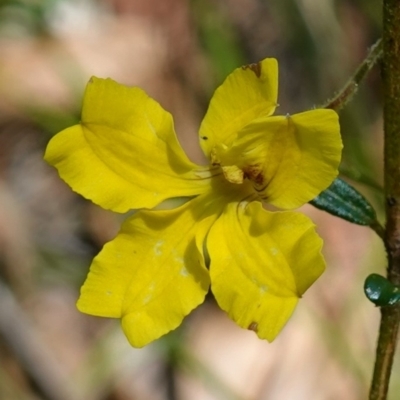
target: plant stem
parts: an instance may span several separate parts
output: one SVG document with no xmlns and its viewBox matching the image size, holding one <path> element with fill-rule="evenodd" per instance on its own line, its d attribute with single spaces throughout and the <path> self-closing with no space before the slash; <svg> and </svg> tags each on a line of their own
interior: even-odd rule
<svg viewBox="0 0 400 400">
<path fill-rule="evenodd" d="M 400 2 L 396 0 L 384 0 L 383 5 L 383 60 L 382 69 L 384 100 L 384 136 L 385 140 L 384 157 L 384 176 L 387 222 L 385 236 L 385 241 L 388 257 L 388 279 L 396 285 L 400 285 Z M 370 393 L 370 400 L 385 400 L 387 396 L 394 355 L 396 350 L 400 318 L 400 304 L 394 306 L 382 307 L 381 312 L 381 319 L 375 364 Z"/>
<path fill-rule="evenodd" d="M 328 100 L 326 104 L 321 107 L 335 110 L 339 110 L 344 107 L 357 91 L 359 85 L 362 81 L 367 75 L 370 70 L 382 56 L 382 41 L 380 38 L 371 48 L 368 55 L 359 66 L 353 76 L 349 79 L 345 85 L 333 98 Z"/>
<path fill-rule="evenodd" d="M 369 225 L 372 230 L 384 241 L 385 241 L 385 230 L 383 226 L 378 222 L 380 221 L 375 220 L 374 222 Z"/>
</svg>

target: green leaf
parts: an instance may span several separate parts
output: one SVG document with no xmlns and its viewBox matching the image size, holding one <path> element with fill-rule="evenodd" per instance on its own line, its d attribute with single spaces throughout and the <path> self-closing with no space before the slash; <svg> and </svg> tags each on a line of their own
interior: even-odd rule
<svg viewBox="0 0 400 400">
<path fill-rule="evenodd" d="M 332 185 L 309 203 L 314 206 L 331 214 L 356 224 L 367 226 L 373 224 L 376 220 L 376 214 L 374 209 L 370 203 L 355 189 L 349 184 L 340 178 L 336 178 Z"/>
<path fill-rule="evenodd" d="M 376 274 L 371 274 L 366 278 L 364 286 L 364 291 L 368 299 L 376 305 L 381 307 L 386 306 L 393 305 L 400 302 L 400 288 L 392 283 L 384 277 L 380 275 Z"/>
</svg>

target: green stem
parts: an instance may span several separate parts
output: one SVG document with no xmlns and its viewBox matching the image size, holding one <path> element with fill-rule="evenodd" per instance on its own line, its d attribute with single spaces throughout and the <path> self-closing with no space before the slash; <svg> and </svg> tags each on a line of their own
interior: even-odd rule
<svg viewBox="0 0 400 400">
<path fill-rule="evenodd" d="M 344 107 L 357 91 L 360 83 L 361 83 L 371 69 L 382 56 L 382 41 L 380 38 L 371 48 L 368 55 L 359 66 L 354 74 L 348 81 L 342 89 L 333 98 L 328 100 L 326 104 L 321 107 L 335 110 L 339 110 Z"/>
<path fill-rule="evenodd" d="M 385 139 L 384 158 L 384 175 L 387 225 L 385 235 L 385 241 L 388 257 L 388 279 L 395 285 L 400 285 L 400 2 L 396 0 L 383 0 L 383 61 L 382 68 L 384 99 L 384 135 Z M 381 319 L 374 371 L 370 391 L 370 400 L 383 400 L 387 398 L 391 371 L 397 343 L 400 318 L 400 304 L 394 306 L 382 307 L 381 312 Z"/>
<path fill-rule="evenodd" d="M 375 220 L 374 222 L 369 225 L 372 230 L 384 241 L 385 241 L 385 228 L 378 222 L 380 221 Z"/>
</svg>

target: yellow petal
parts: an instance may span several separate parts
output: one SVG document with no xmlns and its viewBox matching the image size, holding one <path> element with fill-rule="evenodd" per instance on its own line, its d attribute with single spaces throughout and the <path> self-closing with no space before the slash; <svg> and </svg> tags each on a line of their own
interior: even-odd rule
<svg viewBox="0 0 400 400">
<path fill-rule="evenodd" d="M 223 143 L 228 145 L 232 142 L 239 131 L 254 119 L 264 115 L 272 115 L 277 105 L 278 75 L 278 68 L 276 59 L 266 59 L 256 64 L 247 65 L 237 69 L 231 74 L 227 78 L 223 83 L 215 92 L 211 100 L 208 110 L 200 127 L 199 136 L 201 146 L 206 156 L 210 158 L 210 153 L 215 145 Z"/>
<path fill-rule="evenodd" d="M 123 86 L 109 79 L 92 78 L 87 85 L 83 103 L 82 122 L 57 134 L 50 142 L 46 151 L 45 160 L 57 168 L 61 177 L 77 192 L 103 207 L 119 212 L 145 207 L 150 209 L 167 198 L 194 195 L 205 192 L 209 185 L 209 171 L 190 162 L 179 145 L 175 134 L 171 115 L 139 88 Z"/>
<path fill-rule="evenodd" d="M 281 330 L 293 312 L 299 298 L 324 270 L 325 264 L 320 252 L 322 241 L 315 232 L 313 223 L 302 214 L 288 211 L 272 213 L 264 210 L 259 202 L 245 203 L 229 203 L 222 215 L 212 227 L 207 239 L 207 247 L 211 261 L 210 268 L 211 288 L 220 307 L 241 327 L 255 331 L 260 338 L 272 341 Z"/>
<path fill-rule="evenodd" d="M 221 165 L 228 165 L 235 164 L 244 171 L 244 175 L 253 181 L 255 189 L 263 200 L 277 207 L 288 209 L 296 208 L 310 201 L 329 186 L 337 175 L 341 157 L 342 143 L 340 135 L 340 128 L 337 114 L 332 110 L 318 109 L 290 116 L 278 116 L 258 119 L 244 128 L 230 149 L 225 149 L 218 145 L 214 151 L 216 159 L 220 160 Z"/>
<path fill-rule="evenodd" d="M 209 286 L 209 274 L 205 264 L 203 252 L 203 243 L 211 225 L 218 216 L 218 207 L 210 204 L 206 194 L 190 201 L 177 209 L 164 211 L 139 211 L 126 221 L 117 237 L 106 245 L 92 263 L 88 277 L 81 290 L 81 295 L 77 305 L 80 311 L 94 315 L 107 317 L 122 318 L 122 327 L 131 345 L 135 347 L 142 347 L 180 325 L 184 317 L 203 301 Z"/>
</svg>

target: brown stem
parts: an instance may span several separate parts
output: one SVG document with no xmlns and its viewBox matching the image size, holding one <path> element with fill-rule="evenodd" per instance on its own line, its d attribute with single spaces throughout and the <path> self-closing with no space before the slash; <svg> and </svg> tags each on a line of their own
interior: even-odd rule
<svg viewBox="0 0 400 400">
<path fill-rule="evenodd" d="M 326 104 L 321 107 L 326 108 L 332 109 L 337 111 L 344 107 L 347 103 L 354 95 L 357 92 L 359 85 L 367 75 L 370 70 L 382 56 L 382 41 L 380 38 L 371 48 L 368 55 L 359 66 L 353 76 L 349 79 L 345 85 L 333 98 L 328 100 Z"/>
<path fill-rule="evenodd" d="M 383 59 L 382 70 L 384 97 L 384 135 L 385 139 L 384 158 L 385 193 L 387 225 L 385 235 L 385 241 L 388 257 L 388 279 L 396 285 L 400 285 L 400 4 L 399 0 L 383 0 Z M 375 364 L 370 393 L 370 400 L 385 400 L 387 396 L 394 355 L 396 350 L 400 318 L 400 304 L 381 308 L 381 319 Z"/>
</svg>

